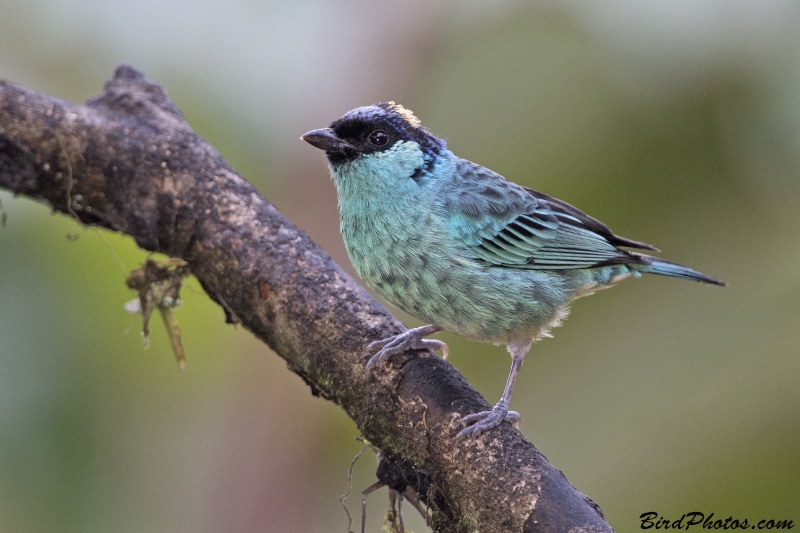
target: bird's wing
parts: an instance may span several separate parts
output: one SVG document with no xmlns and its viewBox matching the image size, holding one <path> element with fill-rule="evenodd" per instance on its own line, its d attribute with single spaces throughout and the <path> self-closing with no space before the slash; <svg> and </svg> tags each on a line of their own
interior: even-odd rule
<svg viewBox="0 0 800 533">
<path fill-rule="evenodd" d="M 471 258 L 492 266 L 526 269 L 555 270 L 585 268 L 611 264 L 640 262 L 638 256 L 619 249 L 623 247 L 656 250 L 653 246 L 617 236 L 604 224 L 566 203 L 539 192 L 516 185 L 496 173 L 465 160 L 457 162 L 458 177 L 445 206 L 450 232 Z"/>
</svg>

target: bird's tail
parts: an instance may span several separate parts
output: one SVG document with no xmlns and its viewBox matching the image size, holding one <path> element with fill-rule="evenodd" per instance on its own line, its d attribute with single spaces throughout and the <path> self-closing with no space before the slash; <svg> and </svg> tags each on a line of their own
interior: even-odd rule
<svg viewBox="0 0 800 533">
<path fill-rule="evenodd" d="M 648 255 L 629 252 L 641 259 L 642 263 L 637 265 L 630 265 L 632 269 L 640 272 L 656 274 L 687 279 L 722 286 L 728 285 L 726 283 L 702 273 L 681 265 Z"/>
</svg>

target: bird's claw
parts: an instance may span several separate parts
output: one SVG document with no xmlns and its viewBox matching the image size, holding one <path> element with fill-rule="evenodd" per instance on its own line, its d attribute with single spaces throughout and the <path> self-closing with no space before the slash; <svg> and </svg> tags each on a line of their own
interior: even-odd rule
<svg viewBox="0 0 800 533">
<path fill-rule="evenodd" d="M 425 339 L 424 337 L 440 331 L 437 327 L 430 325 L 411 329 L 403 333 L 384 339 L 370 343 L 367 347 L 367 351 L 370 352 L 377 349 L 377 353 L 371 356 L 366 366 L 366 371 L 368 374 L 376 364 L 383 361 L 392 356 L 409 350 L 418 349 L 429 349 L 434 352 L 439 350 L 443 350 L 443 358 L 446 359 L 449 351 L 447 344 L 441 341 L 434 339 Z"/>
<path fill-rule="evenodd" d="M 501 404 L 498 404 L 488 411 L 484 411 L 467 415 L 462 417 L 461 421 L 466 427 L 457 434 L 455 440 L 461 440 L 467 437 L 475 438 L 484 432 L 498 426 L 501 422 L 506 421 L 511 422 L 518 430 L 521 419 L 519 413 L 515 411 L 509 411 L 507 407 Z"/>
</svg>

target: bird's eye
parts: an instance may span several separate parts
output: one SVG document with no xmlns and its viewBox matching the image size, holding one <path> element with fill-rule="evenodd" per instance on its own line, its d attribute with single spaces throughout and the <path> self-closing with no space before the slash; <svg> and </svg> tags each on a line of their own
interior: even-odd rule
<svg viewBox="0 0 800 533">
<path fill-rule="evenodd" d="M 368 141 L 373 145 L 377 147 L 381 147 L 387 144 L 389 138 L 387 134 L 382 130 L 375 130 L 368 135 Z"/>
</svg>

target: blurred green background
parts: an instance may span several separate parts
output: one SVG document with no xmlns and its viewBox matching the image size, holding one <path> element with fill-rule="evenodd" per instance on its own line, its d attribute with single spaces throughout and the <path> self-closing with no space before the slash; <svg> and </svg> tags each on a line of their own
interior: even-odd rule
<svg viewBox="0 0 800 533">
<path fill-rule="evenodd" d="M 638 530 L 638 515 L 652 510 L 673 520 L 693 510 L 744 519 L 800 519 L 800 34 L 800 4 L 794 1 L 524 2 L 498 0 L 389 2 L 209 0 L 4 0 L 0 5 L 0 76 L 77 103 L 97 94 L 118 63 L 130 62 L 164 85 L 191 125 L 288 216 L 350 270 L 338 230 L 336 196 L 321 153 L 298 139 L 303 132 L 326 125 L 353 107 L 393 99 L 410 108 L 459 155 L 575 205 L 609 224 L 619 234 L 658 245 L 666 257 L 725 280 L 725 289 L 651 276 L 577 302 L 565 327 L 534 347 L 518 380 L 513 405 L 523 416 L 522 430 L 575 485 L 598 503 L 617 532 Z M 9 222 L 0 232 L 0 532 L 346 532 L 347 519 L 337 500 L 346 489 L 349 461 L 361 447 L 354 424 L 334 404 L 314 398 L 283 361 L 242 329 L 224 324 L 222 311 L 191 281 L 178 314 L 188 355 L 187 370 L 178 371 L 160 321 L 154 323 L 150 349 L 143 350 L 137 316 L 124 313 L 123 304 L 135 295 L 124 286 L 125 270 L 137 267 L 145 256 L 127 237 L 86 229 L 36 203 L 0 192 Z M 510 361 L 503 349 L 446 336 L 453 362 L 492 404 L 501 394 Z M 367 453 L 355 466 L 353 487 L 356 494 L 374 482 L 375 457 Z M 384 488 L 369 498 L 368 529 L 379 532 L 388 502 Z M 428 530 L 407 507 L 410 529 Z M 350 497 L 357 523 L 360 498 Z"/>
</svg>

